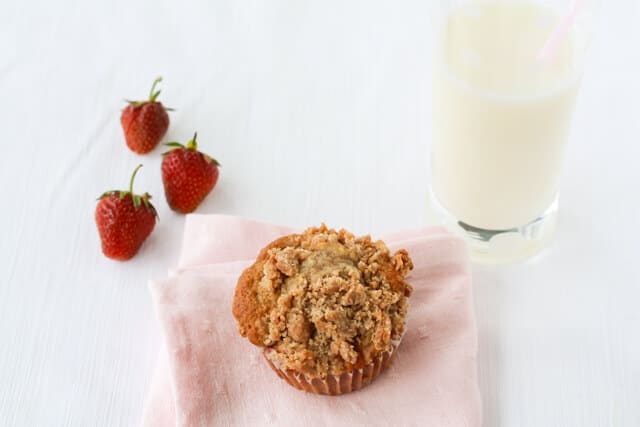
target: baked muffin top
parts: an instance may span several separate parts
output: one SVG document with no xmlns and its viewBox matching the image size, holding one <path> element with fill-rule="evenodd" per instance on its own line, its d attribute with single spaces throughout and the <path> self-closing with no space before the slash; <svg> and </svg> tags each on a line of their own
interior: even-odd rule
<svg viewBox="0 0 640 427">
<path fill-rule="evenodd" d="M 382 353 L 391 349 L 392 340 L 400 338 L 404 331 L 404 321 L 407 310 L 407 299 L 413 290 L 404 278 L 413 266 L 407 251 L 402 249 L 391 255 L 383 241 L 372 242 L 369 236 L 357 238 L 345 230 L 336 231 L 323 226 L 307 229 L 304 233 L 285 236 L 271 243 L 261 251 L 255 263 L 245 270 L 239 279 L 234 296 L 233 313 L 239 323 L 239 332 L 257 346 L 272 348 L 276 352 L 272 355 L 284 368 L 303 373 L 312 378 L 338 375 L 367 365 Z"/>
</svg>

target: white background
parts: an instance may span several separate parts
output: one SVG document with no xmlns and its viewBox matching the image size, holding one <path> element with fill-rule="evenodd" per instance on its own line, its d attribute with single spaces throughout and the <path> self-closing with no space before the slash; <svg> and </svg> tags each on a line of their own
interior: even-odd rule
<svg viewBox="0 0 640 427">
<path fill-rule="evenodd" d="M 300 227 L 325 221 L 363 234 L 423 225 L 426 209 L 431 118 L 430 1 L 270 1 L 254 0 L 181 2 L 159 1 L 0 1 L 0 225 L 0 426 L 126 426 L 138 423 L 159 345 L 159 335 L 146 285 L 148 279 L 162 277 L 176 263 L 184 218 L 166 208 L 159 172 L 161 147 L 143 157 L 127 150 L 118 120 L 123 98 L 144 98 L 155 75 L 165 76 L 161 101 L 175 109 L 167 139 L 185 141 L 198 129 L 201 148 L 222 162 L 221 181 L 198 212 L 237 214 Z M 577 107 L 561 192 L 561 223 L 556 242 L 547 254 L 531 263 L 500 268 L 474 267 L 474 285 L 479 331 L 479 376 L 487 426 L 640 426 L 640 116 L 640 6 L 633 0 L 606 1 Z M 152 193 L 161 221 L 136 258 L 124 264 L 103 258 L 93 218 L 96 197 L 106 189 L 125 188 L 131 171 L 142 162 L 135 189 Z"/>
</svg>

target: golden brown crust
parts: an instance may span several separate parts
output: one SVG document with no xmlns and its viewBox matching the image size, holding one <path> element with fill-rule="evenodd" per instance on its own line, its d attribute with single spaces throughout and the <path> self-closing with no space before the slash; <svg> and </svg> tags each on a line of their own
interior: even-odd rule
<svg viewBox="0 0 640 427">
<path fill-rule="evenodd" d="M 403 249 L 391 255 L 383 241 L 372 242 L 368 236 L 356 238 L 345 230 L 335 231 L 323 226 L 316 228 L 309 228 L 304 233 L 285 236 L 271 243 L 260 252 L 255 263 L 246 269 L 238 280 L 233 303 L 233 313 L 238 322 L 240 334 L 247 337 L 254 345 L 275 349 L 275 355 L 286 369 L 302 372 L 311 377 L 322 377 L 328 374 L 337 375 L 365 366 L 382 353 L 389 350 L 393 339 L 398 339 L 403 333 L 408 298 L 413 290 L 404 278 L 413 266 L 407 252 Z"/>
<path fill-rule="evenodd" d="M 247 337 L 254 344 L 258 346 L 262 346 L 263 338 L 267 333 L 264 322 L 261 322 L 263 315 L 268 312 L 269 306 L 257 304 L 257 299 L 255 285 L 263 276 L 261 267 L 268 256 L 269 250 L 276 248 L 282 248 L 296 244 L 298 235 L 290 235 L 284 236 L 274 241 L 260 251 L 255 262 L 251 266 L 244 270 L 237 283 L 234 295 L 233 308 L 233 313 L 238 322 L 240 335 Z"/>
</svg>

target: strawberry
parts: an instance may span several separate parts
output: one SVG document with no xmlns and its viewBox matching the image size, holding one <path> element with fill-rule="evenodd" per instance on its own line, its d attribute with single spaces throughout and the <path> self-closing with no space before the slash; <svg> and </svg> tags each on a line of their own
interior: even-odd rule
<svg viewBox="0 0 640 427">
<path fill-rule="evenodd" d="M 142 165 L 139 165 L 133 172 L 130 182 L 129 191 L 108 191 L 101 195 L 95 211 L 95 220 L 101 240 L 103 253 L 109 258 L 124 261 L 133 257 L 154 228 L 157 216 L 156 210 L 148 200 L 152 197 L 146 192 L 142 196 L 134 194 L 132 190 L 135 177 Z"/>
<path fill-rule="evenodd" d="M 127 146 L 133 151 L 139 154 L 147 153 L 154 149 L 166 133 L 169 125 L 169 117 L 167 111 L 172 111 L 156 100 L 161 91 L 154 92 L 156 85 L 163 79 L 159 76 L 153 83 L 148 101 L 126 101 L 130 104 L 122 111 L 121 118 L 121 123 L 124 133 Z"/>
<path fill-rule="evenodd" d="M 166 198 L 169 205 L 173 210 L 183 213 L 193 212 L 214 187 L 218 179 L 220 164 L 213 158 L 197 150 L 197 132 L 188 143 L 186 147 L 179 143 L 175 142 L 164 144 L 175 148 L 163 154 L 161 169 Z"/>
</svg>

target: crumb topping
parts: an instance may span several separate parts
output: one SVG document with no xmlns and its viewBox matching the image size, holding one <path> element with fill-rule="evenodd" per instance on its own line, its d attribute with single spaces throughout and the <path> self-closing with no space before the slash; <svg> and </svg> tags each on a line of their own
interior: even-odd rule
<svg viewBox="0 0 640 427">
<path fill-rule="evenodd" d="M 390 349 L 392 340 L 400 337 L 403 333 L 408 298 L 413 290 L 404 278 L 413 266 L 407 252 L 401 249 L 392 256 L 383 241 L 372 242 L 369 236 L 357 238 L 345 230 L 336 231 L 323 226 L 308 229 L 302 234 L 286 236 L 276 241 L 263 250 L 254 265 L 247 269 L 239 281 L 234 300 L 234 314 L 238 320 L 240 332 L 255 344 L 275 349 L 275 358 L 284 368 L 302 372 L 311 377 L 324 377 L 328 374 L 337 375 L 368 364 L 381 353 Z"/>
</svg>

